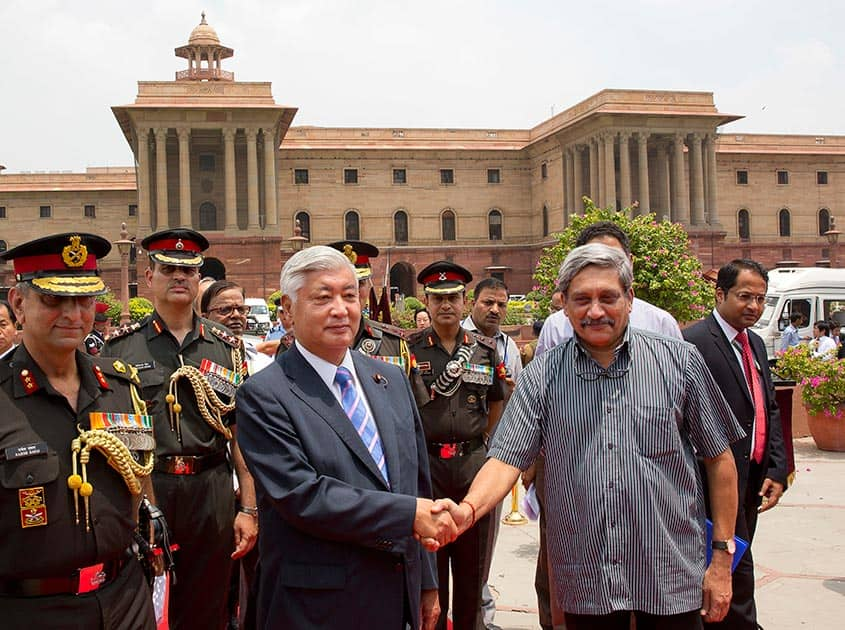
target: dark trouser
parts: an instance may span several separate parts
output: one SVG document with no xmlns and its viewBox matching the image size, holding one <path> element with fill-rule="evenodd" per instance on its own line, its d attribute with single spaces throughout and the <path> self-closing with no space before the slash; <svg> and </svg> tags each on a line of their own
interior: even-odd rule
<svg viewBox="0 0 845 630">
<path fill-rule="evenodd" d="M 732 585 L 733 593 L 730 608 L 723 622 L 706 625 L 714 630 L 757 630 L 756 605 L 754 599 L 754 571 L 752 550 L 750 545 L 732 574 Z M 760 500 L 758 494 L 763 477 L 757 464 L 751 464 L 750 481 L 745 493 L 745 502 L 739 506 L 735 531 L 736 535 L 751 543 L 755 534 Z"/>
<path fill-rule="evenodd" d="M 480 519 L 474 526 L 455 541 L 437 552 L 437 565 L 441 614 L 436 626 L 437 630 L 446 630 L 447 614 L 450 608 L 449 573 L 451 567 L 453 589 L 452 623 L 453 630 L 477 630 L 483 627 L 480 610 L 481 590 L 483 584 L 491 516 Z M 448 497 L 457 502 L 463 499 L 475 475 L 486 459 L 486 449 L 481 447 L 468 455 L 446 459 L 430 456 L 432 484 L 435 498 Z"/>
<path fill-rule="evenodd" d="M 566 613 L 566 624 L 567 630 L 630 630 L 633 618 L 637 630 L 700 630 L 703 626 L 700 610 L 696 609 L 683 614 L 661 616 L 649 614 L 639 611 L 620 611 L 605 615 L 581 615 Z"/>
<path fill-rule="evenodd" d="M 0 597 L 0 625 L 7 630 L 32 630 L 42 628 L 54 630 L 88 630 L 92 628 L 107 630 L 154 630 L 156 626 L 151 593 L 139 563 L 131 560 L 113 581 L 96 591 L 83 595 L 62 595 L 39 597 Z"/>
<path fill-rule="evenodd" d="M 169 618 L 171 630 L 212 630 L 225 627 L 227 620 L 227 598 L 232 561 L 230 555 L 234 549 L 233 523 L 235 514 L 235 501 L 232 486 L 231 470 L 226 463 L 195 475 L 175 475 L 153 472 L 153 482 L 158 506 L 162 509 L 172 533 L 172 541 L 180 546 L 176 555 L 175 580 L 170 593 Z"/>
<path fill-rule="evenodd" d="M 535 589 L 537 596 L 539 621 L 541 626 L 544 630 L 553 628 L 549 572 L 546 541 L 546 525 L 545 514 L 546 510 L 545 495 L 545 459 L 543 455 L 539 455 L 535 461 L 535 477 L 534 482 L 537 499 L 540 506 L 539 529 L 539 546 L 536 571 L 535 572 Z"/>
</svg>

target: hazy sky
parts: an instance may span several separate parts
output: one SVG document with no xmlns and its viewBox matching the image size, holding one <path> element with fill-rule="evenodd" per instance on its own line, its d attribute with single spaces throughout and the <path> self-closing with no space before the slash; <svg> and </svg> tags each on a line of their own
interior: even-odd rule
<svg viewBox="0 0 845 630">
<path fill-rule="evenodd" d="M 272 81 L 276 103 L 300 108 L 292 124 L 326 126 L 528 128 L 606 87 L 713 91 L 719 111 L 747 116 L 722 130 L 777 133 L 845 134 L 845 42 L 845 2 L 761 0 L 641 0 L 533 1 L 429 0 L 414 2 L 371 0 L 149 0 L 129 3 L 117 0 L 1 0 L 0 17 L 0 162 L 10 171 L 83 169 L 87 166 L 132 165 L 132 156 L 109 107 L 134 102 L 138 80 L 169 80 L 188 63 L 174 56 L 173 48 L 185 44 L 203 9 L 222 42 L 236 51 L 223 65 L 241 81 Z"/>
</svg>

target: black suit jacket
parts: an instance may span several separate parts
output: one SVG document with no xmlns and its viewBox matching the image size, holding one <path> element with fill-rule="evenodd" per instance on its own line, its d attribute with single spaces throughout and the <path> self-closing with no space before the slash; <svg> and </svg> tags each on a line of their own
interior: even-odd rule
<svg viewBox="0 0 845 630">
<path fill-rule="evenodd" d="M 714 316 L 710 314 L 703 320 L 682 331 L 685 339 L 696 345 L 739 423 L 746 434 L 745 438 L 732 444 L 732 450 L 736 463 L 738 475 L 740 507 L 753 501 L 758 506 L 761 500 L 757 494 L 766 476 L 787 486 L 787 461 L 779 410 L 775 398 L 775 393 L 764 344 L 761 338 L 748 328 L 748 338 L 756 361 L 760 368 L 767 411 L 766 443 L 763 460 L 759 469 L 763 474 L 751 475 L 751 438 L 754 428 L 754 410 L 752 396 L 735 352 Z"/>
<path fill-rule="evenodd" d="M 373 460 L 336 398 L 294 345 L 273 363 L 247 380 L 237 393 L 238 442 L 255 481 L 259 500 L 259 545 L 261 566 L 258 599 L 258 627 L 294 629 L 335 628 L 401 628 L 408 614 L 414 628 L 419 627 L 420 590 L 437 588 L 434 556 L 424 551 L 412 536 L 417 497 L 431 497 L 428 461 L 421 423 L 406 376 L 396 367 L 353 351 L 353 363 L 378 427 L 388 469 L 390 487 L 386 484 Z"/>
</svg>

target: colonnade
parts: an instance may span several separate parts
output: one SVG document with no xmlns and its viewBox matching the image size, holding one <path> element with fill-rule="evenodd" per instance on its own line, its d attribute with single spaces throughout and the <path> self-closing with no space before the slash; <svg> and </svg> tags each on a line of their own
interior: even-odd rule
<svg viewBox="0 0 845 630">
<path fill-rule="evenodd" d="M 171 127 L 136 128 L 137 147 L 136 156 L 138 164 L 138 220 L 140 233 L 171 227 L 192 227 L 190 138 L 191 129 L 186 127 L 175 127 L 178 145 L 179 226 L 169 226 L 167 140 Z M 259 159 L 258 138 L 260 133 L 263 140 L 263 173 L 265 224 L 269 229 L 278 225 L 278 213 L 276 193 L 276 152 L 275 129 L 271 127 L 240 128 L 222 128 L 224 163 L 225 231 L 234 231 L 238 229 L 235 145 L 238 136 L 242 134 L 246 145 L 247 211 L 247 230 L 260 230 L 259 193 Z M 154 156 L 151 156 L 150 144 L 151 136 L 154 141 Z M 155 200 L 152 199 L 153 182 L 155 186 Z M 152 171 L 150 162 L 154 157 L 155 163 Z"/>
<path fill-rule="evenodd" d="M 620 209 L 631 206 L 634 201 L 639 202 L 635 214 L 652 212 L 688 226 L 718 225 L 717 204 L 716 132 L 660 133 L 648 130 L 623 129 L 619 130 L 605 130 L 583 139 L 563 146 L 564 184 L 564 204 L 567 216 L 583 212 L 582 197 L 587 195 L 600 207 L 614 206 Z M 632 154 L 636 156 L 636 173 L 632 172 Z M 685 148 L 690 157 L 685 160 Z"/>
</svg>

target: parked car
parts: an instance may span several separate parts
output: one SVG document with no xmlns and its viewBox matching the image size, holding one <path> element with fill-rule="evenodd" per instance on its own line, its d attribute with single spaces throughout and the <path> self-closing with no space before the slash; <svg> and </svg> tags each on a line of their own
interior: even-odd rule
<svg viewBox="0 0 845 630">
<path fill-rule="evenodd" d="M 257 298 L 245 298 L 245 305 L 250 306 L 250 311 L 247 317 L 247 331 L 259 335 L 263 335 L 267 333 L 271 327 L 270 312 L 266 303 L 263 299 Z"/>
</svg>

